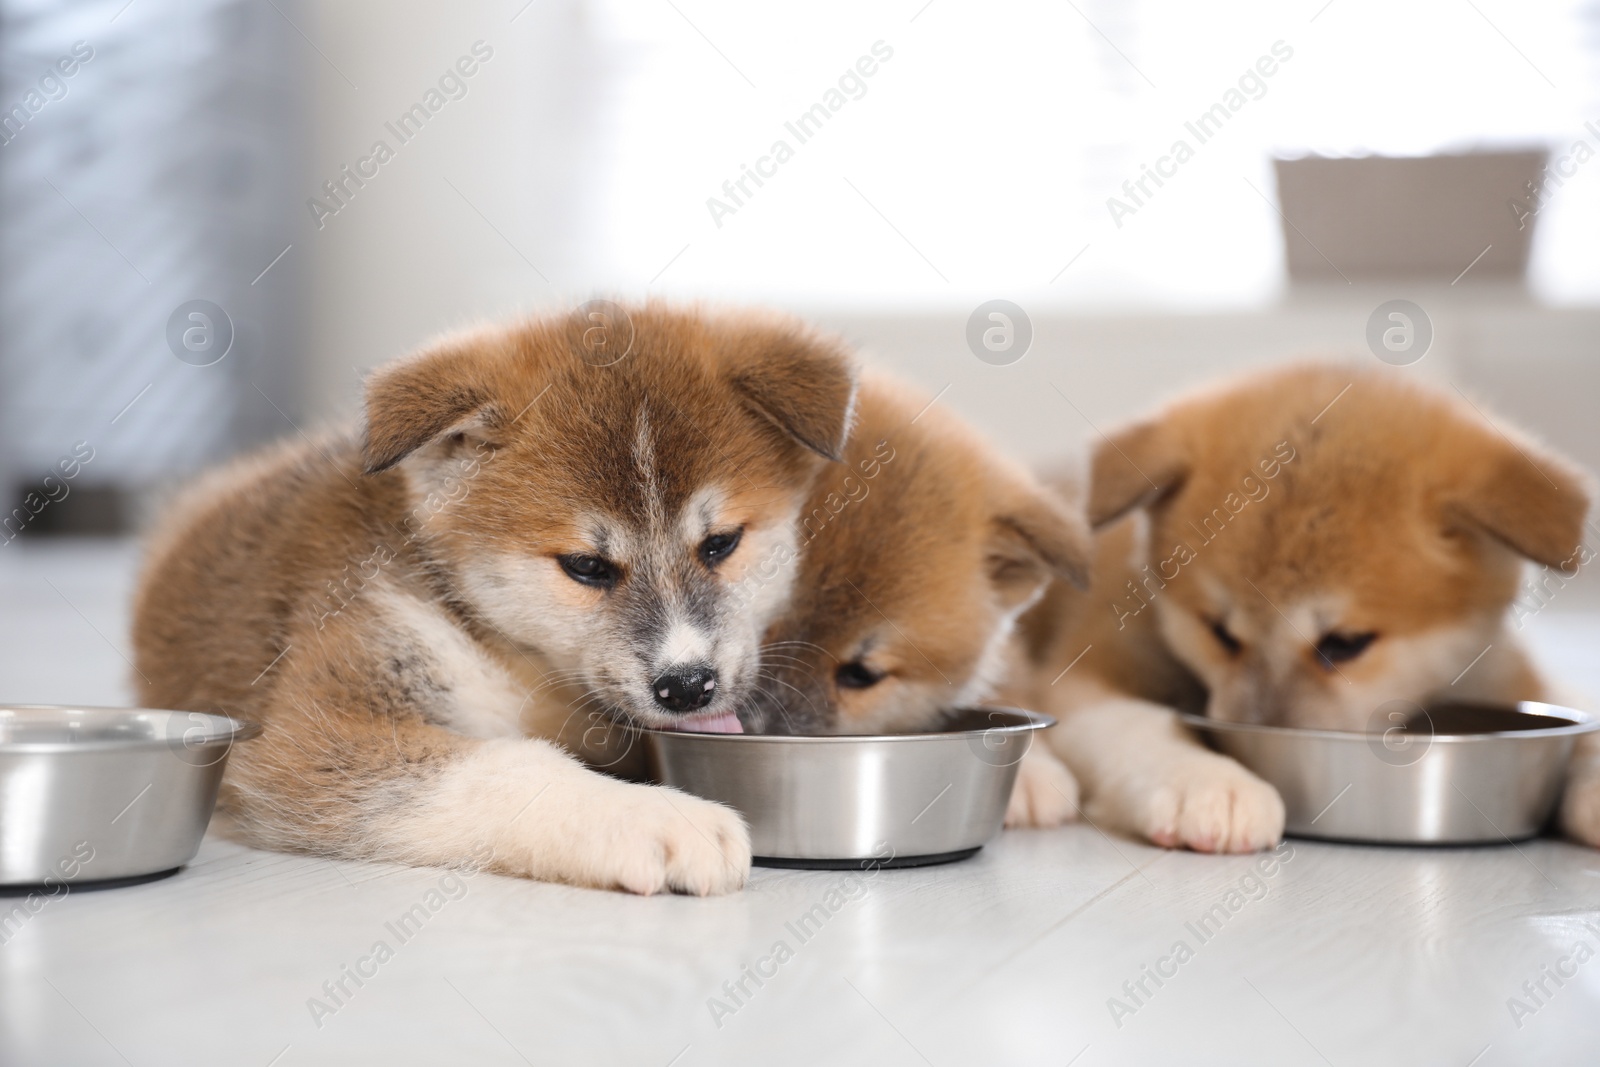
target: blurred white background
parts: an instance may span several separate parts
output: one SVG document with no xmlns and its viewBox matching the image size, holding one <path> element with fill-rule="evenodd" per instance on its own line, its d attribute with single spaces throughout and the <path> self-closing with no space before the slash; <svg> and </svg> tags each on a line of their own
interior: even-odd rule
<svg viewBox="0 0 1600 1067">
<path fill-rule="evenodd" d="M 96 57 L 0 151 L 5 197 L 0 423 L 10 481 L 22 486 L 79 438 L 99 447 L 86 478 L 143 492 L 260 439 L 355 416 L 363 371 L 467 321 L 563 307 L 596 295 L 775 304 L 835 327 L 1032 459 L 1073 451 L 1097 425 L 1133 414 L 1183 386 L 1229 370 L 1316 352 L 1367 359 L 1366 320 L 1382 302 L 1405 297 L 1425 308 L 1436 336 L 1425 358 L 1400 372 L 1447 380 L 1592 465 L 1600 465 L 1600 432 L 1589 408 L 1600 391 L 1600 161 L 1600 3 L 1451 0 L 1179 4 L 1172 0 L 742 4 L 695 0 L 511 0 L 467 3 L 111 0 L 64 5 L 4 0 L 7 100 L 18 100 L 75 40 L 92 41 Z M 1543 149 L 1567 171 L 1541 190 L 1526 282 L 1472 273 L 1290 285 L 1273 159 Z M 165 333 L 172 311 L 191 298 L 215 301 L 236 325 L 234 350 L 210 367 L 175 360 Z M 1008 367 L 980 363 L 964 340 L 968 316 L 981 301 L 1014 301 L 1034 324 L 1028 355 Z M 1136 202 L 1127 191 L 1182 138 L 1194 154 Z M 1236 107 L 1203 145 L 1188 128 L 1232 91 Z M 803 144 L 789 126 L 820 103 L 829 116 Z M 1521 189 L 1472 210 L 1503 225 Z M 725 188 L 759 165 L 769 175 L 734 198 Z M 395 124 L 419 103 L 426 118 L 402 140 Z M 1114 220 L 1109 197 L 1138 207 Z M 782 139 L 793 157 L 764 163 Z"/>
</svg>

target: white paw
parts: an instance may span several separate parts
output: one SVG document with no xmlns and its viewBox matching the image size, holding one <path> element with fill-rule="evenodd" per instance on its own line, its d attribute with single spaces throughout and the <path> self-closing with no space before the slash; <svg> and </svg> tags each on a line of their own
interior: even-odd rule
<svg viewBox="0 0 1600 1067">
<path fill-rule="evenodd" d="M 1600 776 L 1582 775 L 1571 778 L 1565 788 L 1560 810 L 1560 824 L 1564 832 L 1576 840 L 1592 847 L 1600 847 Z"/>
<path fill-rule="evenodd" d="M 1076 818 L 1078 810 L 1079 788 L 1076 780 L 1066 766 L 1042 746 L 1035 744 L 1021 760 L 1003 824 L 1008 828 L 1036 827 L 1041 828 L 1058 826 Z"/>
<path fill-rule="evenodd" d="M 752 854 L 748 829 L 741 816 L 730 808 L 664 787 L 609 782 L 583 821 L 576 864 L 560 880 L 600 888 L 613 888 L 646 895 L 666 891 L 704 896 L 738 891 L 748 878 Z"/>
<path fill-rule="evenodd" d="M 1150 794 L 1136 827 L 1154 843 L 1167 848 L 1185 847 L 1201 852 L 1247 853 L 1269 848 L 1281 841 L 1285 819 L 1284 804 L 1275 789 L 1233 761 L 1220 757 L 1185 760 L 1172 767 Z"/>
</svg>

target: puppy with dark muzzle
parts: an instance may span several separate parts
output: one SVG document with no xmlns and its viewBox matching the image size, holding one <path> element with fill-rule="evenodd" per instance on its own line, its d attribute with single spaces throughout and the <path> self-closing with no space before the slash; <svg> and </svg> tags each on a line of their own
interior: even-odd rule
<svg viewBox="0 0 1600 1067">
<path fill-rule="evenodd" d="M 747 830 L 733 810 L 665 789 L 622 782 L 588 770 L 550 741 L 593 706 L 650 727 L 730 728 L 757 675 L 759 636 L 787 603 L 790 583 L 779 574 L 751 595 L 736 594 L 753 561 L 796 546 L 800 509 L 826 459 L 840 457 L 850 424 L 855 386 L 852 360 L 843 349 L 786 320 L 690 314 L 649 305 L 605 324 L 569 315 L 458 336 L 376 372 L 367 386 L 365 432 L 286 446 L 229 468 L 187 494 L 153 542 L 136 600 L 134 634 L 141 698 L 147 706 L 222 712 L 263 723 L 265 735 L 232 753 L 221 797 L 247 839 L 267 847 L 444 866 L 471 863 L 487 849 L 490 870 L 634 892 L 726 893 L 744 882 L 750 858 Z"/>
<path fill-rule="evenodd" d="M 1087 577 L 1092 540 L 1083 514 L 1063 503 L 954 414 L 885 375 L 867 371 L 862 378 L 856 423 L 841 466 L 826 469 L 803 513 L 798 561 L 780 552 L 757 566 L 747 582 L 753 596 L 763 574 L 797 570 L 792 604 L 767 633 L 758 701 L 747 717 L 755 731 L 812 734 L 903 733 L 934 729 L 951 709 L 967 708 L 991 698 L 1014 667 L 1011 634 L 1014 623 L 1055 578 L 1082 583 Z M 1008 825 L 1054 825 L 1073 817 L 1078 788 L 1066 769 L 1040 745 L 1025 758 L 1007 819 Z"/>
</svg>

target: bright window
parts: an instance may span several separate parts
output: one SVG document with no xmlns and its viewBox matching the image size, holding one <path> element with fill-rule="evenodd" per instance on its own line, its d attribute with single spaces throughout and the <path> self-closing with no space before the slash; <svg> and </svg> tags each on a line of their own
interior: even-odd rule
<svg viewBox="0 0 1600 1067">
<path fill-rule="evenodd" d="M 946 0 L 869 7 L 848 3 L 775 6 L 704 0 L 601 5 L 597 28 L 612 81 L 593 196 L 603 235 L 597 257 L 619 286 L 698 295 L 712 292 L 801 303 L 931 305 L 994 297 L 1089 305 L 1246 306 L 1270 299 L 1284 284 L 1270 158 L 1275 154 L 1413 154 L 1484 147 L 1549 146 L 1561 155 L 1581 138 L 1600 152 L 1600 106 L 1593 41 L 1600 32 L 1600 12 L 1575 4 L 1515 4 L 1501 0 L 1181 3 L 1174 0 L 1087 0 L 969 4 Z M 1559 302 L 1594 302 L 1600 287 L 1600 165 L 1581 165 L 1541 212 L 1532 273 L 1536 293 Z M 1118 228 L 1106 204 L 1182 139 L 1194 153 Z M 1203 144 L 1184 126 L 1239 88 L 1245 103 Z M 837 107 L 803 143 L 785 124 L 830 99 Z M 711 197 L 733 209 L 714 222 Z M 773 149 L 781 140 L 793 154 L 779 163 Z M 768 170 L 759 187 L 744 169 Z"/>
</svg>

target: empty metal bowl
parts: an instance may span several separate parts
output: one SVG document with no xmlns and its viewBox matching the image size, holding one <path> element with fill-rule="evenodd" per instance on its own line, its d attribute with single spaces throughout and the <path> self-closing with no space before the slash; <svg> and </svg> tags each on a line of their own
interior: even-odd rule
<svg viewBox="0 0 1600 1067">
<path fill-rule="evenodd" d="M 1214 747 L 1275 786 L 1286 807 L 1286 833 L 1307 838 L 1404 844 L 1469 844 L 1522 840 L 1539 834 L 1558 802 L 1576 737 L 1600 728 L 1600 720 L 1584 712 L 1531 701 L 1515 705 L 1453 704 L 1425 708 L 1397 702 L 1380 710 L 1373 732 L 1360 733 L 1227 723 L 1189 714 L 1182 718 Z"/>
<path fill-rule="evenodd" d="M 145 876 L 177 868 L 194 857 L 212 813 L 231 744 L 259 735 L 260 727 L 219 715 L 161 710 L 48 706 L 0 706 L 0 885 L 54 885 Z"/>
<path fill-rule="evenodd" d="M 1013 708 L 981 708 L 962 711 L 940 732 L 900 735 L 780 736 L 640 730 L 653 780 L 733 807 L 748 819 L 757 865 L 810 868 L 897 867 L 949 862 L 970 857 L 1000 830 L 1020 762 L 1036 731 L 1055 724 L 1049 717 Z"/>
</svg>

